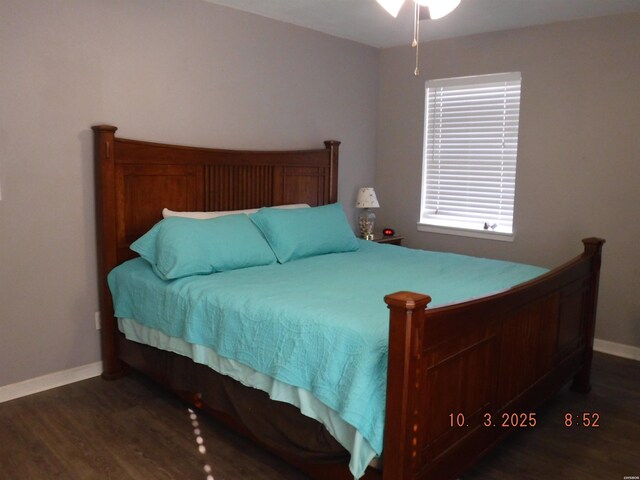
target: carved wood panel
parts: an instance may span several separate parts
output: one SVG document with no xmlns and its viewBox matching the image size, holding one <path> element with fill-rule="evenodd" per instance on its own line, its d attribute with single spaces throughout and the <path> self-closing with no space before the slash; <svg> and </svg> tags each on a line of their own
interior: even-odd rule
<svg viewBox="0 0 640 480">
<path fill-rule="evenodd" d="M 161 212 L 164 207 L 174 210 L 202 210 L 202 180 L 201 169 L 193 166 L 183 165 L 119 165 L 116 170 L 117 195 L 116 199 L 117 223 L 118 227 L 117 236 L 118 248 L 125 249 L 147 231 L 162 218 Z"/>
<path fill-rule="evenodd" d="M 449 349 L 444 345 L 440 352 L 439 359 L 429 367 L 431 360 L 426 355 L 420 369 L 427 372 L 419 396 L 421 405 L 425 405 L 425 413 L 419 417 L 424 421 L 425 417 L 430 419 L 430 424 L 418 424 L 418 443 L 424 446 L 418 459 L 418 465 L 431 462 L 460 438 L 472 432 L 481 422 L 483 413 L 491 411 L 493 406 L 498 368 L 498 344 L 496 336 L 490 334 L 489 336 L 475 337 L 468 346 L 451 355 L 445 351 Z M 451 414 L 456 424 L 458 413 L 464 416 L 464 426 L 451 426 Z"/>
<path fill-rule="evenodd" d="M 557 347 L 557 358 L 560 359 L 581 347 L 584 339 L 584 318 L 583 311 L 585 307 L 586 297 L 588 286 L 582 281 L 576 283 L 565 290 L 562 295 L 559 316 Z"/>
<path fill-rule="evenodd" d="M 559 295 L 551 295 L 530 303 L 512 312 L 504 323 L 501 336 L 501 354 L 497 401 L 497 408 L 501 407 L 529 387 L 537 380 L 551 369 L 554 363 L 558 321 L 559 301 Z"/>
<path fill-rule="evenodd" d="M 306 203 L 312 206 L 324 205 L 330 201 L 327 195 L 329 183 L 329 169 L 320 167 L 316 168 L 306 167 L 280 167 L 276 169 L 274 176 L 274 204 Z"/>
</svg>

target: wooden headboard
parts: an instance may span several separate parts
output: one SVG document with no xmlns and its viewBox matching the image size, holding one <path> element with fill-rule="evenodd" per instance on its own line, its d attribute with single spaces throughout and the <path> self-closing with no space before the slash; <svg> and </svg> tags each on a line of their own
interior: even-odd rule
<svg viewBox="0 0 640 480">
<path fill-rule="evenodd" d="M 164 207 L 178 211 L 222 211 L 301 203 L 317 206 L 337 202 L 337 193 L 339 140 L 324 141 L 325 149 L 297 151 L 237 151 L 172 145 L 116 138 L 116 126 L 98 125 L 92 127 L 94 132 L 97 185 L 98 241 L 99 275 L 103 329 L 103 357 L 106 363 L 113 340 L 109 336 L 115 333 L 111 298 L 106 281 L 107 275 L 115 266 L 136 255 L 129 248 L 130 244 L 162 218 L 161 212 Z"/>
<path fill-rule="evenodd" d="M 324 149 L 300 151 L 238 151 L 180 146 L 131 140 L 115 137 L 116 127 L 107 125 L 92 126 L 95 136 L 95 153 L 98 177 L 98 205 L 103 247 L 115 246 L 116 265 L 133 256 L 128 246 L 162 218 L 160 213 L 164 207 L 179 211 L 216 211 L 244 209 L 295 203 L 305 203 L 314 206 L 337 202 L 338 141 L 326 141 Z"/>
</svg>

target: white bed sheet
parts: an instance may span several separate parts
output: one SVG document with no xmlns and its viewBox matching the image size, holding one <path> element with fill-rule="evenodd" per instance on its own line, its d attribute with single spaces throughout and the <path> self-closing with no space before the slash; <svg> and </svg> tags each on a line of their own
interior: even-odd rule
<svg viewBox="0 0 640 480">
<path fill-rule="evenodd" d="M 247 386 L 265 391 L 271 399 L 286 402 L 295 406 L 305 415 L 322 423 L 333 437 L 351 454 L 349 468 L 356 479 L 373 460 L 374 465 L 379 462 L 374 451 L 367 440 L 351 425 L 341 419 L 337 412 L 327 406 L 306 390 L 288 385 L 236 361 L 221 356 L 211 349 L 200 345 L 188 343 L 181 339 L 168 336 L 160 331 L 148 327 L 132 319 L 118 318 L 118 325 L 121 332 L 130 340 L 191 358 L 195 362 L 205 365 L 219 373 L 226 375 Z"/>
</svg>

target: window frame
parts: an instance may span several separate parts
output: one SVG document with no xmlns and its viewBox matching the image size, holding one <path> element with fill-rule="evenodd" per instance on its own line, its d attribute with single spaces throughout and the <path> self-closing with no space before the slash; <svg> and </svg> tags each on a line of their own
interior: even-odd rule
<svg viewBox="0 0 640 480">
<path fill-rule="evenodd" d="M 506 241 L 512 241 L 515 237 L 515 204 L 516 172 L 519 138 L 519 123 L 522 97 L 521 93 L 522 77 L 520 72 L 502 73 L 430 80 L 425 83 L 425 103 L 422 166 L 421 179 L 420 214 L 417 224 L 418 230 L 428 232 Z M 459 222 L 452 220 L 436 220 L 432 214 L 430 219 L 429 214 L 425 212 L 428 203 L 427 194 L 428 170 L 427 172 L 429 144 L 429 89 L 447 87 L 458 88 L 468 86 L 478 87 L 489 84 L 504 83 L 517 82 L 519 93 L 517 104 L 518 114 L 515 121 L 515 152 L 511 161 L 513 168 L 513 208 L 511 212 L 511 228 L 501 231 L 479 228 L 469 228 L 469 223 Z M 508 115 L 504 114 L 503 121 Z M 501 149 L 506 150 L 504 144 Z"/>
</svg>

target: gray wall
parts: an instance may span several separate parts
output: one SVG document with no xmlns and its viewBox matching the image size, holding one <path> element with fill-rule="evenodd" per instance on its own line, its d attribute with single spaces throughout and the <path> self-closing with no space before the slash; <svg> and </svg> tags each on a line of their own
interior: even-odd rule
<svg viewBox="0 0 640 480">
<path fill-rule="evenodd" d="M 421 78 L 413 78 L 413 52 L 406 46 L 381 51 L 377 170 L 375 186 L 381 206 L 379 223 L 392 226 L 407 237 L 407 245 L 553 266 L 582 250 L 581 237 L 600 236 L 606 238 L 596 335 L 600 339 L 640 347 L 640 166 L 640 14 L 627 14 L 432 42 L 421 47 Z M 510 243 L 420 232 L 415 229 L 419 213 L 425 79 L 463 76 L 510 71 L 522 71 L 522 90 L 515 216 L 515 241 Z"/>
<path fill-rule="evenodd" d="M 374 182 L 378 51 L 362 45 L 195 0 L 1 0 L 0 5 L 0 229 L 0 386 L 98 361 L 100 339 L 92 321 L 97 302 L 94 196 L 91 124 L 114 123 L 123 137 L 223 148 L 321 148 L 323 139 L 341 139 L 339 198 L 351 213 L 357 187 Z"/>
<path fill-rule="evenodd" d="M 374 183 L 381 203 L 380 223 L 393 225 L 408 238 L 407 245 L 518 260 L 551 266 L 580 250 L 579 239 L 592 234 L 607 238 L 597 337 L 640 347 L 640 304 L 635 291 L 640 285 L 640 260 L 632 254 L 640 236 L 640 148 L 639 141 L 640 15 L 626 15 L 435 42 L 422 47 L 422 78 L 413 78 L 412 53 L 408 47 L 378 50 L 303 29 L 195 0 L 4 0 L 0 2 L 0 350 L 0 386 L 99 360 L 99 338 L 92 322 L 97 300 L 93 172 L 90 124 L 115 123 L 125 137 L 225 148 L 317 148 L 325 138 L 342 140 L 339 197 L 351 213 L 357 187 Z M 524 73 L 515 227 L 517 239 L 511 244 L 417 232 L 423 121 L 424 81 L 428 79 L 515 70 Z"/>
</svg>

